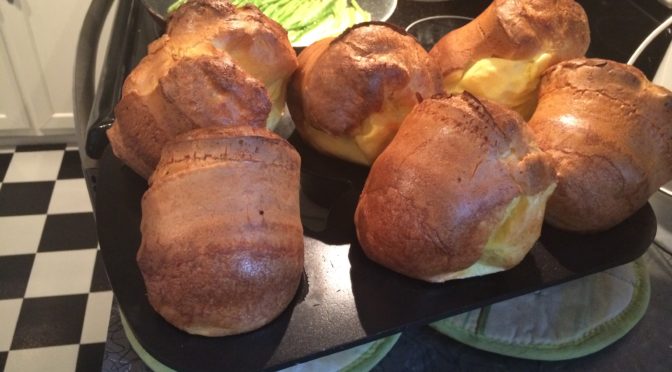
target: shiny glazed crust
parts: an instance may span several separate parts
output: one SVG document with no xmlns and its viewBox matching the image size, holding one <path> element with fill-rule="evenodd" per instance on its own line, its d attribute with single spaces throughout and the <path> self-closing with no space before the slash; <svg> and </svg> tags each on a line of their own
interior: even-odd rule
<svg viewBox="0 0 672 372">
<path fill-rule="evenodd" d="M 239 126 L 235 127 L 198 129 L 179 136 L 164 148 L 160 162 L 150 181 L 150 187 L 142 199 L 142 242 L 136 258 L 144 278 L 150 303 L 171 324 L 190 333 L 208 336 L 222 336 L 250 331 L 265 325 L 280 314 L 291 301 L 298 287 L 303 270 L 303 234 L 298 201 L 300 157 L 284 139 L 264 129 Z"/>
<path fill-rule="evenodd" d="M 215 0 L 191 0 L 172 15 L 169 21 L 167 33 L 148 46 L 148 54 L 129 75 L 124 84 L 120 101 L 115 109 L 116 120 L 108 134 L 114 153 L 137 173 L 148 179 L 159 160 L 163 145 L 178 134 L 195 128 L 244 124 L 263 128 L 274 104 L 266 91 L 269 86 L 287 81 L 297 65 L 296 56 L 283 29 L 252 6 L 236 8 L 227 1 Z"/>
<path fill-rule="evenodd" d="M 672 179 L 672 92 L 653 84 L 636 68 L 611 61 L 598 59 L 577 59 L 558 64 L 545 73 L 541 82 L 539 105 L 529 124 L 540 147 L 553 156 L 558 172 L 558 187 L 548 204 L 546 221 L 559 228 L 581 232 L 591 232 L 605 230 L 623 221 L 643 206 L 656 189 Z"/>
<path fill-rule="evenodd" d="M 552 55 L 552 64 L 584 55 L 590 42 L 590 33 L 587 16 L 581 6 L 573 0 L 495 0 L 483 13 L 466 25 L 447 34 L 430 50 L 430 55 L 438 61 L 443 78 L 456 71 L 465 70 L 472 64 L 482 59 L 494 57 L 512 60 L 529 59 L 541 53 L 548 53 Z"/>
<path fill-rule="evenodd" d="M 442 281 L 451 274 L 470 267 L 482 256 L 485 245 L 493 231 L 503 219 L 507 205 L 517 196 L 537 194 L 549 188 L 556 181 L 550 158 L 530 144 L 531 136 L 525 128 L 522 118 L 512 111 L 488 102 L 482 103 L 469 94 L 437 97 L 423 101 L 407 116 L 396 137 L 373 165 L 360 198 L 355 217 L 358 238 L 364 251 L 369 258 L 395 271 L 411 277 L 428 281 Z M 524 232 L 538 236 L 542 219 L 541 214 L 535 230 Z M 519 262 L 510 262 L 506 266 L 511 267 Z"/>
<path fill-rule="evenodd" d="M 390 100 L 395 108 L 409 110 L 423 97 L 429 97 L 441 91 L 438 69 L 435 63 L 413 37 L 393 25 L 377 22 L 370 22 L 353 26 L 337 38 L 324 39 L 304 49 L 299 56 L 299 66 L 290 83 L 288 95 L 288 105 L 297 129 L 304 139 L 311 143 L 311 138 L 304 129 L 309 126 L 328 135 L 350 137 L 360 132 L 362 123 L 373 113 L 381 112 L 385 101 Z"/>
</svg>

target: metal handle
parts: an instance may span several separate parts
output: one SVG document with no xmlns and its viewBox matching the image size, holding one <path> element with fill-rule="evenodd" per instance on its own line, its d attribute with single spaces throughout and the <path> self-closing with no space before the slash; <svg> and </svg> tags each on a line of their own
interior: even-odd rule
<svg viewBox="0 0 672 372">
<path fill-rule="evenodd" d="M 135 30 L 138 14 L 142 4 L 136 0 L 125 0 L 120 2 L 114 22 L 103 69 L 100 77 L 98 91 L 95 95 L 93 106 L 88 119 L 85 145 L 86 155 L 92 159 L 100 159 L 108 143 L 106 132 L 114 120 L 114 108 L 120 97 L 122 87 L 127 71 L 127 67 L 133 53 L 132 45 L 134 41 L 135 32 L 129 30 Z"/>
<path fill-rule="evenodd" d="M 94 0 L 91 3 L 86 15 L 81 29 L 77 46 L 75 62 L 73 92 L 74 116 L 78 139 L 85 136 L 86 129 L 93 102 L 95 71 L 95 62 L 99 39 L 105 19 L 112 5 L 113 0 Z"/>
</svg>

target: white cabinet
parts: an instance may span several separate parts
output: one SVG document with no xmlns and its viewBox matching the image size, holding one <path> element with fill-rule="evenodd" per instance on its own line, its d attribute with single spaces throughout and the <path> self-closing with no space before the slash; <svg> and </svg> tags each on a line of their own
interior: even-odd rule
<svg viewBox="0 0 672 372">
<path fill-rule="evenodd" d="M 7 54 L 3 39 L 0 37 L 0 129 L 6 133 L 18 133 L 30 130 L 30 126 L 25 111 L 22 100 L 19 94 L 19 89 L 17 85 L 9 57 Z"/>
<path fill-rule="evenodd" d="M 53 136 L 74 135 L 74 128 L 72 90 L 75 54 L 81 26 L 91 0 L 0 0 L 0 136 Z M 110 28 L 108 24 L 101 38 L 100 46 L 106 46 Z M 102 59 L 103 53 L 99 53 L 98 64 Z"/>
</svg>

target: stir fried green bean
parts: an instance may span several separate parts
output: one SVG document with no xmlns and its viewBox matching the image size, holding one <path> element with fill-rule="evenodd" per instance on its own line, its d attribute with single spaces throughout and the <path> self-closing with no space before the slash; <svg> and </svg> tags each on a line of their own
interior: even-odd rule
<svg viewBox="0 0 672 372">
<path fill-rule="evenodd" d="M 371 20 L 370 14 L 361 8 L 356 0 L 232 0 L 233 5 L 240 6 L 246 4 L 252 4 L 258 7 L 265 15 L 279 23 L 287 30 L 290 41 L 296 43 L 313 31 L 320 33 L 338 32 L 354 24 Z M 174 11 L 188 0 L 178 0 L 168 8 L 169 13 Z M 318 39 L 318 35 L 314 35 L 309 39 Z"/>
</svg>

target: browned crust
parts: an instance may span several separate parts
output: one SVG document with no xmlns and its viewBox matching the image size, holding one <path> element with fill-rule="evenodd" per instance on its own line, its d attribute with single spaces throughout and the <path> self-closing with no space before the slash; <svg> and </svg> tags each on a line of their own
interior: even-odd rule
<svg viewBox="0 0 672 372">
<path fill-rule="evenodd" d="M 472 64 L 482 59 L 494 57 L 514 60 L 531 58 L 543 52 L 552 54 L 551 64 L 584 55 L 590 42 L 590 33 L 587 16 L 581 6 L 573 0 L 494 0 L 487 9 L 471 22 L 464 26 L 447 34 L 430 50 L 430 55 L 438 61 L 443 77 L 447 76 L 455 71 L 465 70 Z"/>
<path fill-rule="evenodd" d="M 264 15 L 259 9 L 252 5 L 247 5 L 237 8 L 227 1 L 219 0 L 191 0 L 177 10 L 171 18 L 167 33 L 172 44 L 188 47 L 206 41 L 210 42 L 217 48 L 224 51 L 246 72 L 257 79 L 265 83 L 270 83 L 284 76 L 289 77 L 298 65 L 296 54 L 288 39 L 286 30 L 278 23 Z"/>
<path fill-rule="evenodd" d="M 217 59 L 209 57 L 181 58 L 159 82 L 161 93 L 167 104 L 171 105 L 200 127 L 245 124 L 257 127 L 264 127 L 271 108 L 271 103 L 263 84 L 250 76 L 231 61 L 221 58 Z"/>
<path fill-rule="evenodd" d="M 297 171 L 297 164 L 300 164 L 300 157 L 294 148 L 283 138 L 265 129 L 242 125 L 240 126 L 203 128 L 190 131 L 182 134 L 173 139 L 163 154 L 155 172 L 149 180 L 150 186 L 158 182 L 164 182 L 196 167 L 205 167 L 227 161 L 236 161 L 263 162 L 272 166 L 285 169 L 292 173 Z M 194 147 L 194 143 L 199 143 L 198 147 Z"/>
<path fill-rule="evenodd" d="M 108 133 L 115 154 L 141 176 L 148 178 L 158 162 L 163 144 L 178 134 L 191 129 L 201 127 L 245 124 L 262 128 L 272 107 L 264 86 L 221 55 L 214 56 L 203 56 L 179 59 L 158 81 L 158 85 L 147 95 L 137 93 L 133 88 L 129 89 L 115 108 L 116 121 Z M 133 72 L 126 82 L 132 84 L 136 76 Z"/>
<path fill-rule="evenodd" d="M 292 299 L 299 284 L 303 268 L 303 233 L 300 219 L 298 198 L 300 159 L 295 150 L 284 140 L 264 129 L 240 126 L 229 128 L 207 128 L 190 132 L 165 146 L 160 163 L 142 200 L 143 219 L 141 225 L 142 241 L 137 258 L 146 285 L 150 304 L 170 323 L 187 332 L 209 336 L 220 336 L 246 332 L 263 326 L 280 314 Z"/>
<path fill-rule="evenodd" d="M 352 32 L 360 28 L 363 28 L 371 26 L 382 26 L 403 36 L 411 36 L 407 31 L 400 27 L 394 24 L 389 23 L 380 21 L 371 21 L 367 22 L 362 22 L 354 25 L 346 29 L 339 35 L 330 42 L 332 43 L 339 42 Z"/>
<path fill-rule="evenodd" d="M 350 28 L 336 39 L 325 39 L 306 48 L 299 56 L 299 67 L 295 73 L 289 87 L 288 100 L 290 111 L 300 133 L 305 134 L 303 128 L 309 126 L 332 135 L 352 135 L 358 131 L 363 121 L 373 113 L 381 111 L 384 100 L 390 96 L 411 97 L 414 105 L 417 101 L 416 93 L 423 97 L 428 97 L 440 91 L 440 81 L 437 67 L 414 38 L 384 23 L 370 23 Z"/>
<path fill-rule="evenodd" d="M 114 153 L 142 177 L 148 178 L 155 167 L 164 144 L 175 135 L 194 128 L 213 126 L 239 125 L 264 126 L 273 105 L 284 104 L 284 96 L 271 103 L 266 88 L 280 80 L 287 81 L 297 65 L 296 56 L 281 26 L 264 16 L 255 6 L 236 8 L 226 1 L 212 0 L 192 0 L 175 12 L 170 21 L 167 33 L 149 46 L 149 53 L 128 76 L 122 90 L 122 97 L 115 110 L 116 120 L 108 134 Z"/>
<path fill-rule="evenodd" d="M 166 33 L 172 37 L 182 34 L 197 34 L 201 32 L 204 27 L 216 27 L 218 20 L 225 19 L 235 13 L 236 7 L 227 0 L 191 0 L 181 6 L 169 16 Z"/>
<path fill-rule="evenodd" d="M 359 201 L 355 216 L 358 237 L 364 251 L 371 259 L 393 270 L 414 278 L 430 281 L 437 277 L 465 269 L 472 265 L 480 258 L 487 239 L 501 220 L 506 207 L 514 197 L 521 195 L 533 195 L 548 188 L 554 181 L 554 172 L 549 157 L 530 145 L 531 137 L 518 114 L 492 103 L 482 103 L 468 94 L 427 99 L 417 106 L 407 117 L 393 141 L 374 163 Z"/>
<path fill-rule="evenodd" d="M 243 333 L 257 329 L 268 323 L 279 315 L 291 301 L 298 287 L 303 266 L 302 251 L 302 240 L 268 241 L 255 241 L 253 246 L 237 239 L 224 241 L 215 238 L 207 245 L 195 244 L 189 239 L 153 246 L 144 245 L 138 264 L 142 265 L 150 303 L 168 322 L 189 333 L 213 337 Z M 218 227 L 230 221 L 215 220 L 204 223 L 201 228 L 192 230 L 191 234 L 236 233 L 248 233 L 248 231 L 223 231 Z M 283 225 L 268 225 L 275 230 L 284 230 L 288 228 Z"/>
<path fill-rule="evenodd" d="M 246 5 L 239 8 L 220 25 L 218 32 L 214 33 L 213 41 L 220 49 L 225 49 L 237 64 L 248 73 L 268 86 L 276 80 L 283 79 L 287 81 L 298 65 L 297 56 L 287 36 L 287 31 L 278 23 L 267 17 L 253 5 Z"/>
<path fill-rule="evenodd" d="M 596 59 L 577 59 L 561 63 L 546 71 L 541 82 L 539 105 L 529 124 L 540 147 L 552 154 L 557 165 L 559 181 L 557 189 L 549 201 L 546 221 L 560 228 L 583 232 L 589 232 L 605 230 L 623 221 L 644 205 L 656 189 L 672 178 L 672 92 L 653 84 L 636 68 L 611 61 Z"/>
</svg>

